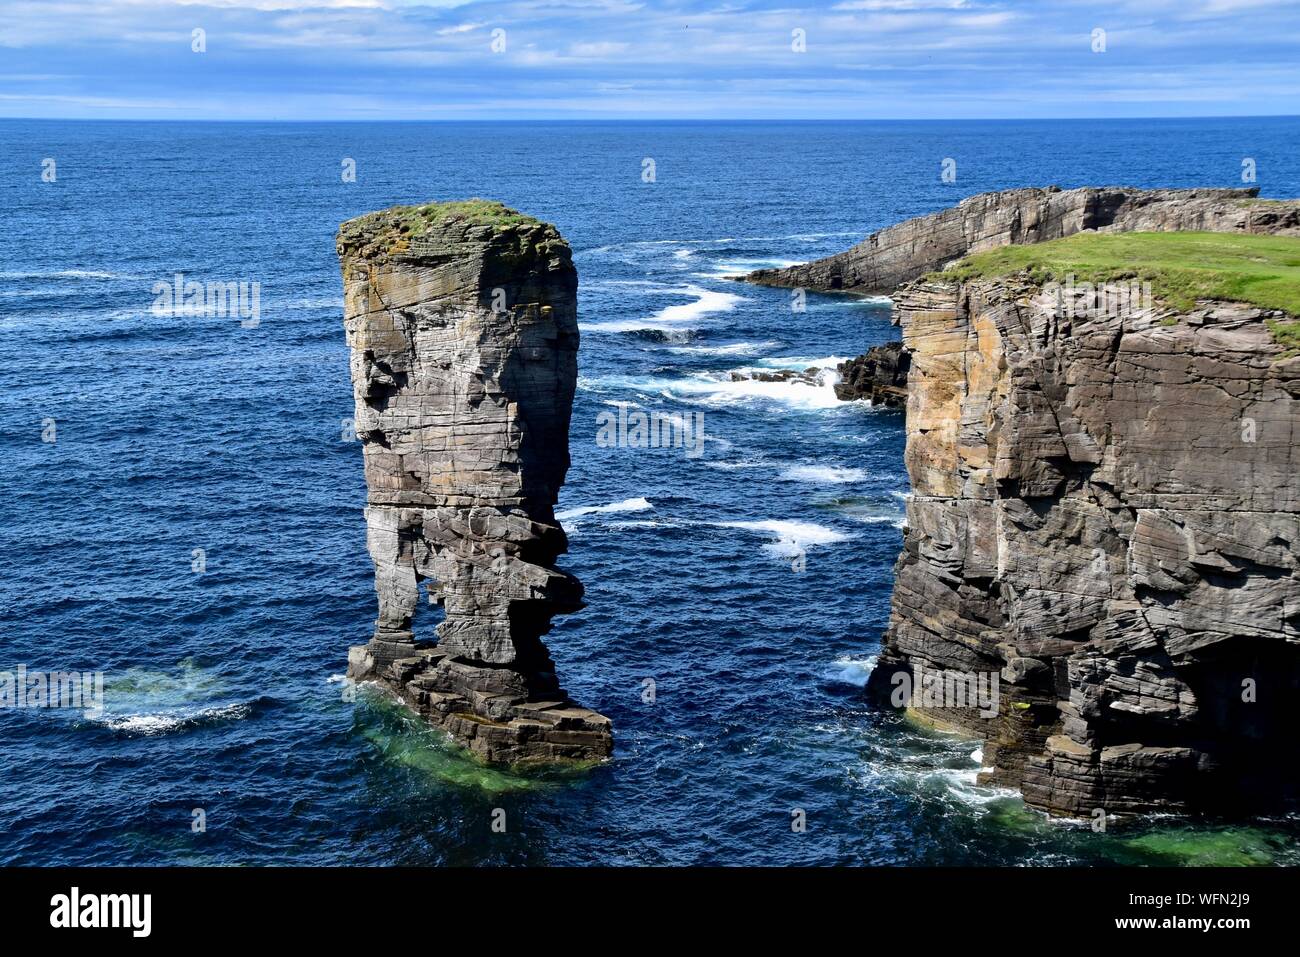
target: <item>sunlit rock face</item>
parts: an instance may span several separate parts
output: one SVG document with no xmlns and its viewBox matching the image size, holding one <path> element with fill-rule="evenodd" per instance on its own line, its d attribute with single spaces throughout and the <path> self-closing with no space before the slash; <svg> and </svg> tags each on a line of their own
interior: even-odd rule
<svg viewBox="0 0 1300 957">
<path fill-rule="evenodd" d="M 577 279 L 569 247 L 554 228 L 490 202 L 472 201 L 384 210 L 344 223 L 338 234 L 358 438 L 362 439 L 368 496 L 367 527 L 379 606 L 373 639 L 349 655 L 349 676 L 381 681 L 482 759 L 503 763 L 600 760 L 612 752 L 609 719 L 572 703 L 560 688 L 543 639 L 554 615 L 582 608 L 581 583 L 554 565 L 568 544 L 553 510 L 569 464 L 568 433 L 577 373 Z M 445 613 L 435 643 L 418 640 L 412 629 L 422 581 Z"/>
<path fill-rule="evenodd" d="M 890 696 L 919 672 L 961 682 L 971 675 L 998 677 L 998 707 L 985 711 L 940 697 L 910 701 L 916 716 L 985 736 L 983 781 L 1021 789 L 1029 804 L 1066 816 L 1252 806 L 1295 794 L 1297 769 L 1296 706 L 1300 692 L 1300 358 L 1288 358 L 1266 326 L 1282 314 L 1240 304 L 1206 301 L 1181 314 L 1156 304 L 1109 316 L 1086 301 L 1064 301 L 1023 276 L 966 282 L 918 281 L 897 291 L 894 308 L 908 354 L 906 462 L 913 486 L 888 631 L 871 688 Z"/>
</svg>

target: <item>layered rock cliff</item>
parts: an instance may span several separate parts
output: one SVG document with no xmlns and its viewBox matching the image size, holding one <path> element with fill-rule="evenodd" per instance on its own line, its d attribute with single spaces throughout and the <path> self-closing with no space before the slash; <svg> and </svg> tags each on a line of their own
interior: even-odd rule
<svg viewBox="0 0 1300 957">
<path fill-rule="evenodd" d="M 1194 252 L 1168 273 L 1156 262 L 1150 276 L 1178 278 L 1181 302 L 1114 300 L 1103 285 L 1050 288 L 1045 265 L 992 276 L 968 275 L 967 256 L 991 250 L 1121 233 L 1198 232 L 1300 236 L 1300 200 L 1258 200 L 1255 189 L 1141 190 L 1123 188 L 1047 188 L 978 195 L 946 210 L 883 229 L 844 253 L 799 266 L 750 273 L 752 283 L 867 294 L 892 293 L 903 344 L 879 347 L 841 367 L 840 398 L 907 403 L 907 464 L 913 487 L 890 619 L 869 691 L 926 719 L 985 737 L 983 782 L 1020 788 L 1029 804 L 1060 814 L 1084 816 L 1168 809 L 1238 809 L 1293 797 L 1300 786 L 1292 706 L 1300 690 L 1300 485 L 1294 477 L 1300 452 L 1300 323 L 1296 322 L 1300 244 L 1259 257 L 1243 252 L 1226 284 Z M 1138 277 L 1141 270 L 1118 257 L 1117 277 Z M 1209 298 L 1197 289 L 1212 286 L 1242 293 Z"/>
<path fill-rule="evenodd" d="M 577 279 L 569 247 L 554 228 L 493 203 L 471 201 L 388 209 L 345 222 L 338 233 L 357 432 L 363 444 L 368 500 L 366 519 L 380 607 L 373 638 L 349 653 L 349 676 L 380 681 L 481 758 L 502 763 L 595 760 L 610 755 L 612 742 L 609 719 L 572 703 L 561 689 L 543 639 L 554 615 L 582 608 L 582 585 L 554 564 L 568 543 L 553 510 L 569 464 L 568 433 L 577 372 Z M 417 640 L 413 627 L 422 582 L 445 613 L 434 642 Z"/>
<path fill-rule="evenodd" d="M 1029 804 L 1059 814 L 1089 816 L 1157 810 L 1232 809 L 1269 803 L 1295 792 L 1299 765 L 1294 710 L 1300 688 L 1300 362 L 1274 334 L 1283 312 L 1235 302 L 1203 301 L 1180 311 L 1158 301 L 1112 310 L 1097 287 L 1063 293 L 1022 272 L 1008 277 L 916 281 L 895 293 L 895 316 L 912 363 L 908 379 L 906 463 L 913 486 L 889 625 L 870 690 L 883 698 L 907 687 L 914 714 L 985 737 L 983 782 L 1020 788 Z M 997 676 L 996 708 L 983 710 L 961 690 Z"/>
<path fill-rule="evenodd" d="M 902 284 L 942 268 L 969 253 L 1003 246 L 1043 242 L 1085 231 L 1197 231 L 1300 234 L 1300 201 L 1277 202 L 1257 200 L 1258 189 L 1171 189 L 1147 190 L 1124 187 L 1089 187 L 1066 190 L 1048 186 L 974 195 L 950 208 L 882 229 L 843 253 L 801 265 L 752 272 L 744 279 L 758 284 L 866 294 L 890 293 Z"/>
</svg>

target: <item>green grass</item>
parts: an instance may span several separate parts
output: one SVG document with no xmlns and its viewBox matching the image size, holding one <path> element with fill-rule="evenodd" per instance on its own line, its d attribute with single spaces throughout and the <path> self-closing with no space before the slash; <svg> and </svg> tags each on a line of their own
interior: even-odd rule
<svg viewBox="0 0 1300 957">
<path fill-rule="evenodd" d="M 539 224 L 539 220 L 509 208 L 499 202 L 475 198 L 467 200 L 425 204 L 417 206 L 393 207 L 385 212 L 391 215 L 399 228 L 405 226 L 409 235 L 416 236 L 421 235 L 431 227 L 438 226 L 453 221 L 463 221 L 470 225 L 484 225 L 496 227 L 524 224 L 528 225 Z"/>
<path fill-rule="evenodd" d="M 542 224 L 539 220 L 509 208 L 499 202 L 476 198 L 467 200 L 430 203 L 412 206 L 395 206 L 359 217 L 343 224 L 339 236 L 343 246 L 366 256 L 378 253 L 392 254 L 408 250 L 411 239 L 422 236 L 434 229 L 455 223 L 462 223 L 468 226 L 486 226 L 499 230 L 521 225 L 529 226 Z"/>
<path fill-rule="evenodd" d="M 1072 276 L 1075 282 L 1099 283 L 1126 280 L 1151 281 L 1153 296 L 1180 310 L 1191 309 L 1199 298 L 1243 302 L 1300 316 L 1300 237 L 1188 232 L 1101 234 L 1088 232 L 1036 245 L 1009 246 L 968 256 L 951 269 L 929 278 L 967 280 L 1004 276 L 1025 271 L 1037 282 L 1064 281 Z M 1300 347 L 1300 323 L 1270 323 L 1275 339 L 1285 347 Z"/>
<path fill-rule="evenodd" d="M 1283 357 L 1289 358 L 1300 355 L 1300 321 L 1292 321 L 1268 320 L 1267 325 L 1275 341 L 1284 348 Z"/>
</svg>

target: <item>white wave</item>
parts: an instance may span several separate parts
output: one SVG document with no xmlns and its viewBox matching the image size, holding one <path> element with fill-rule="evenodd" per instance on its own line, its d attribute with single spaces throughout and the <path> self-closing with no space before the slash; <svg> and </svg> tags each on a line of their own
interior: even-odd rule
<svg viewBox="0 0 1300 957">
<path fill-rule="evenodd" d="M 779 258 L 740 258 L 721 261 L 715 264 L 711 271 L 702 271 L 694 274 L 701 278 L 722 279 L 743 276 L 758 269 L 777 268 L 785 268 L 803 264 L 806 260 L 795 260 Z"/>
<path fill-rule="evenodd" d="M 664 307 L 649 318 L 580 324 L 582 329 L 611 332 L 629 332 L 643 330 L 654 330 L 681 334 L 684 330 L 684 324 L 693 323 L 715 313 L 731 311 L 745 298 L 734 294 L 709 290 L 692 284 L 684 287 L 664 290 L 664 294 L 695 297 L 693 302 Z"/>
<path fill-rule="evenodd" d="M 708 467 L 728 471 L 768 467 L 768 463 L 754 460 L 730 461 L 708 461 L 701 463 Z"/>
<path fill-rule="evenodd" d="M 677 324 L 692 321 L 708 314 L 733 310 L 738 302 L 743 301 L 743 297 L 734 294 L 709 290 L 693 285 L 682 288 L 678 294 L 696 296 L 696 302 L 666 307 L 650 318 L 653 322 Z"/>
<path fill-rule="evenodd" d="M 836 397 L 833 386 L 839 377 L 835 372 L 823 372 L 815 384 L 800 380 L 770 381 L 749 378 L 732 380 L 729 373 L 698 373 L 689 378 L 667 382 L 666 390 L 672 398 L 693 399 L 707 404 L 722 405 L 750 402 L 757 400 L 775 402 L 793 407 L 812 410 L 837 408 L 844 404 Z"/>
<path fill-rule="evenodd" d="M 148 736 L 163 734 L 182 728 L 219 720 L 236 720 L 246 718 L 251 712 L 249 705 L 237 703 L 194 710 L 185 710 L 155 713 L 105 715 L 92 721 L 118 733 Z"/>
<path fill-rule="evenodd" d="M 635 512 L 653 508 L 653 504 L 643 497 L 637 497 L 606 505 L 577 507 L 556 513 L 555 517 L 559 520 L 570 519 L 585 515 L 603 513 Z"/>
<path fill-rule="evenodd" d="M 827 370 L 813 383 L 801 381 L 765 381 L 757 379 L 731 380 L 729 372 L 697 372 L 681 378 L 612 375 L 592 378 L 579 377 L 578 388 L 602 394 L 613 391 L 645 397 L 657 395 L 672 401 L 711 406 L 724 406 L 765 401 L 805 410 L 842 409 L 852 405 L 840 401 L 835 395 L 833 385 L 840 380 L 837 373 Z"/>
<path fill-rule="evenodd" d="M 976 784 L 977 770 L 950 770 L 933 772 L 936 777 L 944 779 L 949 786 L 947 792 L 949 797 L 961 803 L 974 807 L 981 807 L 997 801 L 1022 799 L 1022 795 L 1016 790 L 1003 787 L 993 787 Z"/>
<path fill-rule="evenodd" d="M 840 658 L 835 660 L 826 676 L 827 680 L 864 688 L 877 662 L 877 656 L 870 656 L 862 659 Z"/>
<path fill-rule="evenodd" d="M 815 523 L 792 520 L 766 520 L 762 521 L 738 521 L 709 523 L 720 527 L 733 528 L 762 533 L 773 537 L 775 541 L 763 546 L 765 550 L 779 558 L 791 558 L 804 554 L 808 547 L 834 544 L 850 539 L 852 536 Z"/>
<path fill-rule="evenodd" d="M 898 529 L 903 530 L 906 524 L 905 518 L 893 517 L 886 515 L 863 514 L 850 511 L 845 514 L 853 520 L 866 524 L 889 524 Z"/>
<path fill-rule="evenodd" d="M 780 478 L 787 481 L 791 481 L 824 484 L 838 484 L 858 482 L 866 479 L 866 472 L 862 469 L 833 466 L 801 465 L 787 468 L 781 473 Z"/>
<path fill-rule="evenodd" d="M 112 272 L 75 269 L 71 270 L 39 271 L 12 271 L 0 272 L 0 279 L 40 279 L 63 278 L 112 280 L 139 279 L 145 278 L 140 276 Z"/>
<path fill-rule="evenodd" d="M 848 361 L 848 357 L 838 356 L 815 357 L 803 356 L 776 356 L 763 358 L 757 361 L 758 366 L 769 369 L 791 369 L 802 370 L 814 367 L 825 370 L 834 370 L 843 362 Z"/>
<path fill-rule="evenodd" d="M 690 355 L 737 356 L 752 356 L 777 346 L 778 342 L 771 340 L 757 342 L 740 342 L 722 345 L 706 346 L 702 345 L 682 346 L 670 346 L 667 350 L 676 353 Z"/>
</svg>

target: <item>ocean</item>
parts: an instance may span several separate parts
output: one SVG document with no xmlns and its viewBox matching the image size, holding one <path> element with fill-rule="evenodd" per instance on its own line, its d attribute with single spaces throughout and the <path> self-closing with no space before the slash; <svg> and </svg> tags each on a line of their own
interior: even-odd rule
<svg viewBox="0 0 1300 957">
<path fill-rule="evenodd" d="M 887 302 L 811 295 L 798 313 L 788 291 L 748 286 L 725 277 L 838 252 L 878 228 L 984 191 L 1031 185 L 1236 186 L 1250 157 L 1264 197 L 1300 196 L 1299 120 L 1267 119 L 988 122 L 228 123 L 0 121 L 0 335 L 7 356 L 0 407 L 4 507 L 0 514 L 1 670 L 103 672 L 104 711 L 0 707 L 0 861 L 8 864 L 901 865 L 1299 864 L 1300 814 L 1242 822 L 1164 818 L 1113 824 L 1103 833 L 1028 811 L 1016 794 L 976 785 L 980 742 L 920 728 L 867 706 L 861 694 L 886 623 L 907 493 L 902 414 L 834 398 L 834 364 L 896 337 Z M 365 536 L 361 449 L 348 428 L 353 413 L 334 234 L 340 221 L 388 205 L 477 196 L 491 198 L 556 224 L 573 248 L 580 279 L 580 377 L 571 435 L 573 465 L 558 508 L 572 544 L 562 563 L 586 584 L 588 608 L 557 620 L 547 640 L 566 690 L 615 722 L 615 759 L 589 771 L 520 774 L 477 766 L 381 694 L 342 682 L 348 647 L 370 637 L 376 606 Z M 704 417 L 704 451 L 600 447 L 598 416 L 620 406 Z M 257 319 L 159 314 L 154 287 L 180 274 L 187 280 L 257 284 Z M 813 382 L 765 382 L 752 372 L 813 368 Z M 431 608 L 415 629 L 431 637 Z"/>
</svg>

